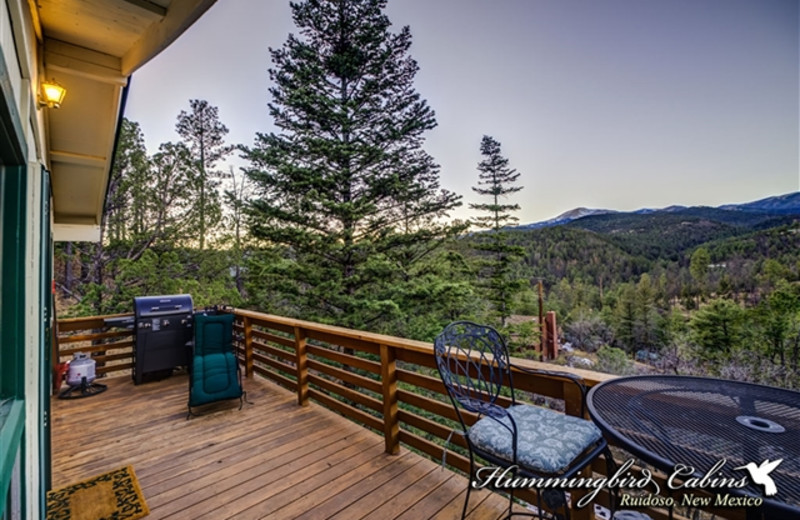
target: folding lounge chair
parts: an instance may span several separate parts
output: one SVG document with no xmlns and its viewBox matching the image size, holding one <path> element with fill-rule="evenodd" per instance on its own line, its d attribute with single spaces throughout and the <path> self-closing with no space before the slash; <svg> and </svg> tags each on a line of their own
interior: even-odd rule
<svg viewBox="0 0 800 520">
<path fill-rule="evenodd" d="M 230 314 L 209 315 L 205 314 L 196 314 L 194 320 L 194 340 L 190 371 L 189 413 L 187 417 L 194 415 L 192 408 L 218 401 L 239 398 L 241 410 L 244 397 L 241 372 L 233 347 L 233 324 L 234 316 Z"/>
</svg>

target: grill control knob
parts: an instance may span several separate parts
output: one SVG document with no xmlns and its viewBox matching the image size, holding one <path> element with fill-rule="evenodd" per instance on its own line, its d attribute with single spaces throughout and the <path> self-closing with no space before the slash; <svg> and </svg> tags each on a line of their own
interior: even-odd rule
<svg viewBox="0 0 800 520">
<path fill-rule="evenodd" d="M 169 326 L 170 323 L 169 320 L 163 320 L 162 322 L 162 326 L 166 327 Z"/>
</svg>

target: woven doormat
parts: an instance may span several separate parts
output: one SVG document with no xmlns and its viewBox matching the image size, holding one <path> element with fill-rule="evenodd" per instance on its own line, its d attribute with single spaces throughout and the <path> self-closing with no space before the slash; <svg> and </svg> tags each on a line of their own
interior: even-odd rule
<svg viewBox="0 0 800 520">
<path fill-rule="evenodd" d="M 127 466 L 47 493 L 47 520 L 135 520 L 148 515 L 149 511 L 132 467 Z"/>
</svg>

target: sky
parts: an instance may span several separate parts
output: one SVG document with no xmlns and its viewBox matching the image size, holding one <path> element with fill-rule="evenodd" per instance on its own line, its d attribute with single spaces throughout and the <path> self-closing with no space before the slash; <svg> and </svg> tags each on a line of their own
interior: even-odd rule
<svg viewBox="0 0 800 520">
<path fill-rule="evenodd" d="M 459 219 L 475 215 L 467 204 L 481 200 L 470 188 L 477 184 L 481 136 L 490 135 L 500 142 L 524 189 L 507 200 L 520 204 L 520 223 L 542 221 L 577 207 L 630 210 L 678 205 L 717 205 L 746 202 L 800 190 L 800 3 L 795 0 L 390 0 L 386 11 L 395 28 L 410 26 L 413 42 L 410 53 L 420 66 L 414 87 L 434 110 L 439 125 L 427 134 L 425 147 L 441 167 L 441 186 L 464 196 L 465 205 L 452 214 Z M 140 123 L 151 154 L 161 143 L 180 139 L 174 130 L 178 113 L 189 108 L 189 99 L 204 99 L 218 107 L 221 121 L 230 129 L 226 142 L 252 145 L 256 133 L 275 131 L 267 111 L 270 61 L 268 49 L 282 46 L 290 32 L 295 32 L 288 0 L 221 0 L 166 50 L 133 74 L 125 116 Z M 242 159 L 232 158 L 229 164 L 240 167 Z"/>
</svg>

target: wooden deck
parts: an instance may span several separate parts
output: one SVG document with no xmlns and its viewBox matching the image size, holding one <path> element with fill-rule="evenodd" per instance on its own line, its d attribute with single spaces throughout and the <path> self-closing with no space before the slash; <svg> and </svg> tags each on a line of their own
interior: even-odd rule
<svg viewBox="0 0 800 520">
<path fill-rule="evenodd" d="M 129 464 L 133 465 L 151 512 L 149 519 L 195 519 L 362 519 L 459 519 L 467 480 L 402 447 L 399 456 L 384 453 L 384 438 L 314 403 L 304 408 L 296 405 L 296 395 L 260 378 L 244 380 L 249 402 L 240 412 L 234 402 L 212 405 L 205 415 L 186 420 L 187 376 L 177 375 L 163 381 L 134 386 L 129 377 L 105 378 L 108 389 L 104 394 L 77 400 L 52 399 L 53 488 Z M 496 519 L 503 516 L 506 500 L 495 493 L 475 492 L 469 519 Z"/>
</svg>

